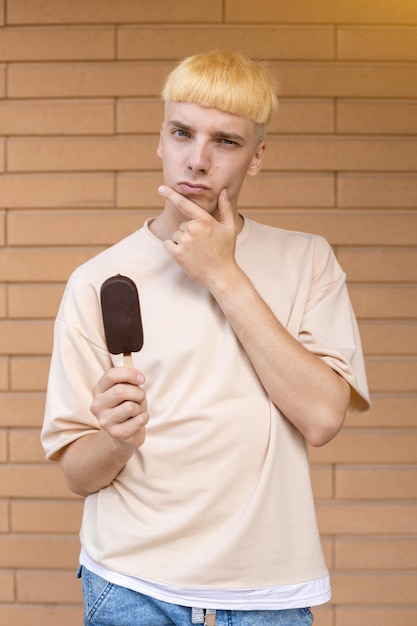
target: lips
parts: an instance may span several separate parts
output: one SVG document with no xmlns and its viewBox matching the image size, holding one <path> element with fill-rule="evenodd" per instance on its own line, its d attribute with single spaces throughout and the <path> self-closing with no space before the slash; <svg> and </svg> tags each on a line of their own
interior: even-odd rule
<svg viewBox="0 0 417 626">
<path fill-rule="evenodd" d="M 190 195 L 198 195 L 203 193 L 207 191 L 208 187 L 203 184 L 193 183 L 186 181 L 180 181 L 178 184 L 178 188 L 180 193 Z"/>
</svg>

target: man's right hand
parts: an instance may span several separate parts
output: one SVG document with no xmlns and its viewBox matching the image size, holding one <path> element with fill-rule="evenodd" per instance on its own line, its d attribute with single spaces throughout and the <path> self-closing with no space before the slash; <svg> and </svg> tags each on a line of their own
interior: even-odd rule
<svg viewBox="0 0 417 626">
<path fill-rule="evenodd" d="M 141 385 L 145 379 L 142 373 L 132 368 L 120 367 L 114 367 L 107 371 L 97 383 L 93 390 L 93 399 L 90 409 L 98 421 L 100 428 L 108 433 L 115 443 L 124 448 L 131 448 L 132 451 L 143 444 L 145 436 L 145 427 L 149 419 L 146 397 Z"/>
<path fill-rule="evenodd" d="M 136 450 L 145 441 L 145 427 L 149 420 L 145 393 L 141 387 L 145 379 L 143 374 L 132 368 L 116 367 L 106 372 L 93 388 L 93 399 L 90 407 L 99 424 L 99 429 L 95 432 L 88 432 L 69 444 L 61 453 L 60 464 L 70 490 L 79 495 L 86 497 L 107 487 L 116 479 Z"/>
</svg>

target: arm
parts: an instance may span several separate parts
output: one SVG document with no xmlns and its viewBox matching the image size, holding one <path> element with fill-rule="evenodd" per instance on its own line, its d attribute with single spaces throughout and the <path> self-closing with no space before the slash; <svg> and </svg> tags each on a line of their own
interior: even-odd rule
<svg viewBox="0 0 417 626">
<path fill-rule="evenodd" d="M 212 286 L 212 293 L 224 312 L 237 336 L 242 344 L 271 400 L 302 434 L 311 445 L 318 446 L 323 445 L 332 439 L 342 427 L 350 397 L 350 388 L 347 382 L 318 357 L 307 350 L 286 331 L 257 292 L 245 274 L 238 268 L 232 269 Z"/>
<path fill-rule="evenodd" d="M 235 262 L 234 253 L 237 231 L 236 217 L 224 191 L 219 196 L 219 222 L 198 206 L 166 187 L 164 195 L 188 218 L 165 244 L 166 249 L 176 261 L 192 278 L 206 287 L 216 299 L 248 355 L 268 395 L 280 410 L 302 434 L 309 443 L 316 446 L 323 445 L 334 437 L 341 428 L 350 399 L 350 388 L 347 382 L 319 358 L 307 350 L 287 332 L 258 293 L 246 275 Z"/>
<path fill-rule="evenodd" d="M 144 381 L 144 376 L 132 368 L 111 368 L 98 382 L 93 389 L 93 400 L 90 409 L 97 419 L 100 429 L 95 433 L 83 436 L 66 447 L 60 457 L 60 464 L 70 490 L 82 496 L 87 496 L 111 484 L 126 464 L 137 448 L 142 445 L 145 437 L 145 427 L 149 419 L 144 391 L 140 386 Z"/>
</svg>

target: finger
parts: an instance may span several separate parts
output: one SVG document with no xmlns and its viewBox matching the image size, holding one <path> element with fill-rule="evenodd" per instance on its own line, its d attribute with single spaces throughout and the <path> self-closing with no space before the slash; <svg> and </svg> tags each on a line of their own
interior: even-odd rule
<svg viewBox="0 0 417 626">
<path fill-rule="evenodd" d="M 234 213 L 232 205 L 229 200 L 227 190 L 225 187 L 220 193 L 218 199 L 219 222 L 225 226 L 234 226 L 235 222 L 234 217 Z"/>
<path fill-rule="evenodd" d="M 145 398 L 145 393 L 142 388 L 136 385 L 121 383 L 112 387 L 106 395 L 108 396 L 108 405 L 111 407 L 119 406 L 127 402 L 131 402 L 138 405 L 142 404 Z"/>
<path fill-rule="evenodd" d="M 95 385 L 94 390 L 98 393 L 103 393 L 115 385 L 121 383 L 127 383 L 133 385 L 140 385 L 144 383 L 145 379 L 144 375 L 137 370 L 131 368 L 119 367 L 113 367 L 105 373 Z"/>
<path fill-rule="evenodd" d="M 91 405 L 91 410 L 98 420 L 100 426 L 106 429 L 113 425 L 119 424 L 140 414 L 147 411 L 147 404 L 145 394 L 139 387 L 135 387 L 131 385 L 117 385 L 108 392 L 96 398 Z"/>
<path fill-rule="evenodd" d="M 143 442 L 144 434 L 144 428 L 147 424 L 149 420 L 149 416 L 147 412 L 143 412 L 127 419 L 107 424 L 104 428 L 112 438 L 122 444 L 133 443 L 139 436 L 139 442 L 136 442 L 136 446 Z"/>
<path fill-rule="evenodd" d="M 171 188 L 163 185 L 158 188 L 160 195 L 170 202 L 179 210 L 183 213 L 183 215 L 190 219 L 197 219 L 206 215 L 206 211 L 184 196 L 183 196 Z"/>
<path fill-rule="evenodd" d="M 170 240 L 165 240 L 163 243 L 164 246 L 166 250 L 170 256 L 175 257 L 176 251 L 177 253 L 177 245 L 174 241 Z"/>
<path fill-rule="evenodd" d="M 116 407 L 112 411 L 112 419 L 114 423 L 122 423 L 127 420 L 131 419 L 145 412 L 145 411 L 141 404 L 133 401 L 126 401 Z"/>
</svg>

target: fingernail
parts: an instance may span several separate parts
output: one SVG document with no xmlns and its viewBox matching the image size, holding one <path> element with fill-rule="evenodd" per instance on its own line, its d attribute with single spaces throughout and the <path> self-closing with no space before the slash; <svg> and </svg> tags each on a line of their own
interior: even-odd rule
<svg viewBox="0 0 417 626">
<path fill-rule="evenodd" d="M 165 191 L 165 186 L 159 186 L 158 191 L 161 195 L 163 195 Z"/>
</svg>

